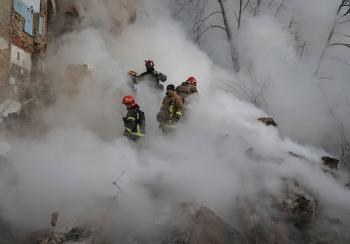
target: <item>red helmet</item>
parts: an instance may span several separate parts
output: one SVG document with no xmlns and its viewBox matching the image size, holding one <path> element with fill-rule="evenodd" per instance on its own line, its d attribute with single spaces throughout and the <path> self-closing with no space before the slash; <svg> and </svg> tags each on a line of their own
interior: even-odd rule
<svg viewBox="0 0 350 244">
<path fill-rule="evenodd" d="M 126 95 L 128 96 L 124 96 L 122 101 L 122 105 L 123 104 L 127 105 L 128 104 L 132 106 L 135 106 L 136 105 L 136 101 L 134 97 L 130 95 Z"/>
<path fill-rule="evenodd" d="M 196 86 L 197 82 L 198 81 L 194 78 L 196 77 L 191 76 L 189 77 L 188 77 L 186 81 L 187 81 L 191 84 L 195 86 Z"/>
<path fill-rule="evenodd" d="M 150 67 L 154 67 L 154 65 L 155 65 L 153 60 L 145 60 L 145 66 L 148 67 L 149 66 Z"/>
</svg>

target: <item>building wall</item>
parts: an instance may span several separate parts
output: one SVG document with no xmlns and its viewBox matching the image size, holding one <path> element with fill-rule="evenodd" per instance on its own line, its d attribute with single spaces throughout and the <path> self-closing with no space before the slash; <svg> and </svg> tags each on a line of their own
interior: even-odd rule
<svg viewBox="0 0 350 244">
<path fill-rule="evenodd" d="M 0 0 L 0 102 L 5 98 L 13 98 L 19 100 L 23 100 L 21 97 L 24 87 L 30 87 L 30 82 L 31 72 L 41 65 L 36 63 L 41 62 L 47 43 L 47 0 Z"/>
<path fill-rule="evenodd" d="M 9 42 L 5 39 L 1 37 L 0 38 L 0 101 L 3 100 L 7 92 L 8 79 L 9 67 L 10 47 Z"/>
<path fill-rule="evenodd" d="M 32 62 L 31 59 L 31 54 L 26 52 L 22 49 L 12 44 L 11 47 L 11 49 L 10 62 L 12 66 L 14 64 L 19 66 L 26 70 L 31 71 Z"/>
<path fill-rule="evenodd" d="M 12 42 L 17 46 L 31 53 L 35 52 L 39 52 L 45 49 L 47 41 L 46 37 L 47 31 L 47 0 L 13 0 L 13 10 L 11 15 L 12 25 Z"/>
<path fill-rule="evenodd" d="M 10 17 L 12 2 L 12 0 L 1 0 L 0 3 L 0 36 L 8 40 L 11 28 L 10 21 Z"/>
<path fill-rule="evenodd" d="M 0 0 L 0 101 L 3 100 L 7 92 L 8 84 L 8 78 L 10 59 L 10 40 L 11 26 L 10 21 L 11 5 L 12 7 L 11 0 Z"/>
</svg>

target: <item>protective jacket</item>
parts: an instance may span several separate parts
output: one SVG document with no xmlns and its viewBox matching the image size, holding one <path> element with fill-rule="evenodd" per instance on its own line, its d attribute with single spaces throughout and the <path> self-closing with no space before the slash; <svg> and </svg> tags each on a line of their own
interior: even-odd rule
<svg viewBox="0 0 350 244">
<path fill-rule="evenodd" d="M 161 73 L 154 70 L 147 70 L 147 71 L 141 74 L 135 79 L 135 83 L 138 83 L 143 80 L 149 80 L 153 83 L 151 85 L 157 89 L 163 90 L 163 85 L 159 83 L 161 82 L 165 82 L 167 80 L 167 76 Z"/>
<path fill-rule="evenodd" d="M 177 94 L 181 96 L 183 101 L 184 103 L 185 101 L 185 99 L 190 95 L 194 94 L 198 94 L 198 92 L 196 86 L 193 85 L 186 81 L 184 82 L 176 88 L 176 90 Z"/>
<path fill-rule="evenodd" d="M 141 137 L 144 137 L 145 133 L 145 117 L 144 112 L 140 110 L 139 106 L 136 103 L 136 105 L 130 108 L 128 108 L 128 111 L 126 115 L 123 119 L 124 123 L 124 135 L 133 140 L 135 140 Z"/>
<path fill-rule="evenodd" d="M 170 95 L 166 95 L 163 100 L 161 106 L 160 111 L 157 116 L 157 118 L 160 123 L 160 127 L 162 130 L 171 129 L 176 129 L 178 120 L 182 117 L 183 108 L 183 104 L 182 99 L 176 92 L 174 94 Z"/>
</svg>

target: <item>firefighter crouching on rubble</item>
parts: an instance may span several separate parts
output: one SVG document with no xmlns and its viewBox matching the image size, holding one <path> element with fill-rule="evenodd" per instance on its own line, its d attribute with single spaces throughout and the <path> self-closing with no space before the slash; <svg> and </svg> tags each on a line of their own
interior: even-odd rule
<svg viewBox="0 0 350 244">
<path fill-rule="evenodd" d="M 182 116 L 183 106 L 182 98 L 177 94 L 175 90 L 175 86 L 173 84 L 169 84 L 167 87 L 166 95 L 163 100 L 162 103 L 159 113 L 157 115 L 157 119 L 159 123 L 159 128 L 165 133 L 173 131 L 177 129 L 177 124 L 179 120 Z"/>
<path fill-rule="evenodd" d="M 144 112 L 141 111 L 134 97 L 130 95 L 128 95 L 123 98 L 122 102 L 126 107 L 128 111 L 125 117 L 123 117 L 124 125 L 124 131 L 123 135 L 134 141 L 135 141 L 145 136 L 145 117 Z"/>
<path fill-rule="evenodd" d="M 185 103 L 185 99 L 189 96 L 193 94 L 198 94 L 197 85 L 197 80 L 194 78 L 196 77 L 190 76 L 192 77 L 188 77 L 187 80 L 177 87 L 176 86 L 176 91 L 178 95 L 182 97 L 183 103 Z"/>
</svg>

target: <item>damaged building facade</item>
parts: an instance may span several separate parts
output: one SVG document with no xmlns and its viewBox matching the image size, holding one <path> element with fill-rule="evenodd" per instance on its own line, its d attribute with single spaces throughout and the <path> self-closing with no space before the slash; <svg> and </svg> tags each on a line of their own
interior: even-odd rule
<svg viewBox="0 0 350 244">
<path fill-rule="evenodd" d="M 0 4 L 0 84 L 1 92 L 0 96 L 1 100 L 7 99 L 11 99 L 23 102 L 26 87 L 30 87 L 31 77 L 33 73 L 42 71 L 42 62 L 47 43 L 47 12 L 48 4 L 47 0 L 2 0 Z"/>
<path fill-rule="evenodd" d="M 53 40 L 59 37 L 63 34 L 73 30 L 75 24 L 86 17 L 89 1 L 79 0 L 0 0 L 0 119 L 8 113 L 3 112 L 9 107 L 14 108 L 21 108 L 25 104 L 29 107 L 28 103 L 30 103 L 43 97 L 45 101 L 50 95 L 46 93 L 50 86 L 50 79 L 45 76 L 45 52 L 47 48 L 49 39 Z M 113 21 L 112 31 L 120 31 L 122 27 L 134 20 L 136 16 L 136 8 L 137 4 L 136 0 L 122 0 L 118 1 L 110 0 L 104 0 Z M 27 110 L 26 114 L 31 113 Z"/>
</svg>

